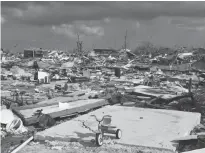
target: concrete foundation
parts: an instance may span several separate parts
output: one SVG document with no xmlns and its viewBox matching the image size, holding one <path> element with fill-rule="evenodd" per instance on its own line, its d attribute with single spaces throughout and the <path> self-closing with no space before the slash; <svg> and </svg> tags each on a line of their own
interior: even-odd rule
<svg viewBox="0 0 205 153">
<path fill-rule="evenodd" d="M 198 149 L 186 152 L 182 152 L 185 153 L 205 153 L 205 148 L 201 149 Z"/>
<path fill-rule="evenodd" d="M 195 113 L 175 111 L 170 110 L 148 109 L 131 107 L 113 106 L 107 106 L 100 109 L 61 124 L 53 127 L 44 131 L 37 133 L 37 139 L 42 140 L 52 140 L 75 141 L 84 141 L 89 142 L 93 139 L 95 139 L 95 135 L 93 132 L 82 126 L 82 121 L 86 121 L 85 124 L 93 130 L 97 130 L 97 123 L 93 117 L 90 117 L 90 115 L 95 114 L 99 119 L 104 115 L 112 115 L 112 125 L 116 125 L 120 129 L 123 131 L 121 140 L 112 139 L 117 143 L 131 145 L 143 146 L 175 150 L 175 146 L 170 142 L 177 138 L 189 135 L 190 131 L 200 122 L 201 115 L 199 113 Z M 116 136 L 113 134 L 113 138 Z"/>
</svg>

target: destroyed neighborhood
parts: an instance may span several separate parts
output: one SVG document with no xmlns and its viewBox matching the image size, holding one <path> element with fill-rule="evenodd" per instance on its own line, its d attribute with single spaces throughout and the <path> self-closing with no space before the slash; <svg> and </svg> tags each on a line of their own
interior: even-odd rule
<svg viewBox="0 0 205 153">
<path fill-rule="evenodd" d="M 108 48 L 102 48 L 84 49 L 83 42 L 79 37 L 76 39 L 77 45 L 72 52 L 64 50 L 41 48 L 25 48 L 19 52 L 1 47 L 1 149 L 2 153 L 50 152 L 101 153 L 170 153 L 174 152 L 197 153 L 205 153 L 205 141 L 205 47 L 188 47 L 184 46 L 176 47 L 165 47 L 154 45 L 154 43 L 142 43 L 133 49 L 129 49 L 127 41 L 128 36 L 127 32 L 129 29 L 125 31 L 124 44 L 120 49 Z"/>
</svg>

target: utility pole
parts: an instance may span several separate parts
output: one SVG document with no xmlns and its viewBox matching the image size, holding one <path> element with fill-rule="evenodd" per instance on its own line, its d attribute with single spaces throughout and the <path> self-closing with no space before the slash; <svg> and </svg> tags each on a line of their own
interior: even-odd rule
<svg viewBox="0 0 205 153">
<path fill-rule="evenodd" d="M 78 32 L 77 35 L 77 43 L 76 41 L 77 45 L 77 50 L 79 54 L 80 51 L 79 45 L 80 39 L 79 33 Z"/>
<path fill-rule="evenodd" d="M 124 48 L 126 52 L 127 46 L 127 29 L 126 31 L 125 35 L 124 39 L 125 37 L 124 42 Z"/>
<path fill-rule="evenodd" d="M 80 41 L 80 36 L 78 32 L 77 34 L 77 43 L 76 41 L 77 45 L 77 50 L 78 54 L 81 54 L 82 52 L 82 43 L 84 42 Z"/>
<path fill-rule="evenodd" d="M 92 46 L 92 50 L 94 50 L 96 45 L 93 43 Z"/>
</svg>

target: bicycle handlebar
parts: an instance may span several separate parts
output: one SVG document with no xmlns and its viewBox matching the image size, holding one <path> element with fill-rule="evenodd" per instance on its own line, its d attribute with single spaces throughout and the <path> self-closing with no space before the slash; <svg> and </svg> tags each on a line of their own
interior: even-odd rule
<svg viewBox="0 0 205 153">
<path fill-rule="evenodd" d="M 105 117 L 111 117 L 111 115 L 104 115 L 101 120 L 98 120 L 96 116 L 97 115 L 91 115 L 89 116 L 95 117 L 96 121 L 100 122 L 98 123 L 102 122 Z"/>
</svg>

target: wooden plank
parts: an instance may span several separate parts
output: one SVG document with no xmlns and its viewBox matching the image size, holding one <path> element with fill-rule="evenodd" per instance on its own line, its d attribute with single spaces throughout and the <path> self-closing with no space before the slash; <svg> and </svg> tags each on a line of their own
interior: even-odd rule
<svg viewBox="0 0 205 153">
<path fill-rule="evenodd" d="M 22 121 L 24 125 L 28 125 L 26 123 L 26 119 L 24 117 L 18 110 L 12 109 L 12 112 L 19 117 Z"/>
<path fill-rule="evenodd" d="M 103 100 L 95 99 L 89 99 L 85 100 L 79 100 L 74 102 L 66 103 L 68 104 L 64 103 L 65 104 L 68 106 L 60 107 L 59 108 L 59 104 L 53 105 L 51 106 L 41 107 L 29 109 L 19 110 L 19 112 L 25 117 L 23 118 L 28 118 L 32 116 L 33 116 L 33 115 L 36 111 L 41 109 L 43 110 L 42 113 L 47 114 L 54 113 L 52 112 L 57 112 L 68 109 L 79 107 L 83 105 L 91 104 L 96 103 L 101 101 Z"/>
<path fill-rule="evenodd" d="M 75 97 L 54 97 L 56 98 L 46 100 L 33 105 L 28 105 L 14 108 L 12 109 L 18 110 L 22 110 L 36 108 L 50 106 L 55 105 L 59 102 L 65 103 L 66 102 L 72 102 L 80 100 L 84 100 L 88 99 L 88 95 L 83 95 L 85 96 Z"/>
<path fill-rule="evenodd" d="M 75 114 L 81 113 L 85 111 L 85 110 L 87 111 L 89 109 L 93 109 L 98 107 L 103 106 L 108 104 L 108 102 L 106 102 L 102 103 L 90 104 L 83 106 L 82 106 L 75 108 L 65 110 L 57 112 L 52 113 L 48 114 L 51 115 L 52 118 L 62 117 L 63 115 L 63 117 L 68 116 Z M 26 126 L 27 125 L 29 125 L 34 124 L 38 122 L 38 120 L 36 116 L 33 116 L 33 117 L 25 119 Z"/>
<path fill-rule="evenodd" d="M 51 117 L 55 118 L 63 116 L 67 116 L 78 113 L 81 113 L 89 110 L 92 109 L 102 106 L 110 104 L 105 100 L 103 99 L 94 99 L 97 101 L 93 103 L 82 104 L 81 106 L 75 107 L 68 109 L 63 110 L 55 112 L 47 113 L 52 116 Z M 38 121 L 38 120 L 37 116 L 33 116 L 29 117 L 26 118 L 20 111 L 21 110 L 17 110 L 13 109 L 13 112 L 21 118 L 26 126 L 37 123 Z"/>
<path fill-rule="evenodd" d="M 101 102 L 103 101 L 95 103 L 84 105 L 86 106 L 82 106 L 78 107 L 65 110 L 59 112 L 55 112 L 50 114 L 53 118 L 58 118 L 56 117 L 64 116 L 68 114 L 72 114 L 76 112 L 81 113 L 85 111 L 85 110 L 92 109 L 97 107 L 102 106 L 106 104 L 109 104 L 104 102 Z"/>
<path fill-rule="evenodd" d="M 177 142 L 178 143 L 180 141 L 195 140 L 197 140 L 197 135 L 190 135 L 182 137 L 172 140 L 172 142 Z"/>
</svg>

